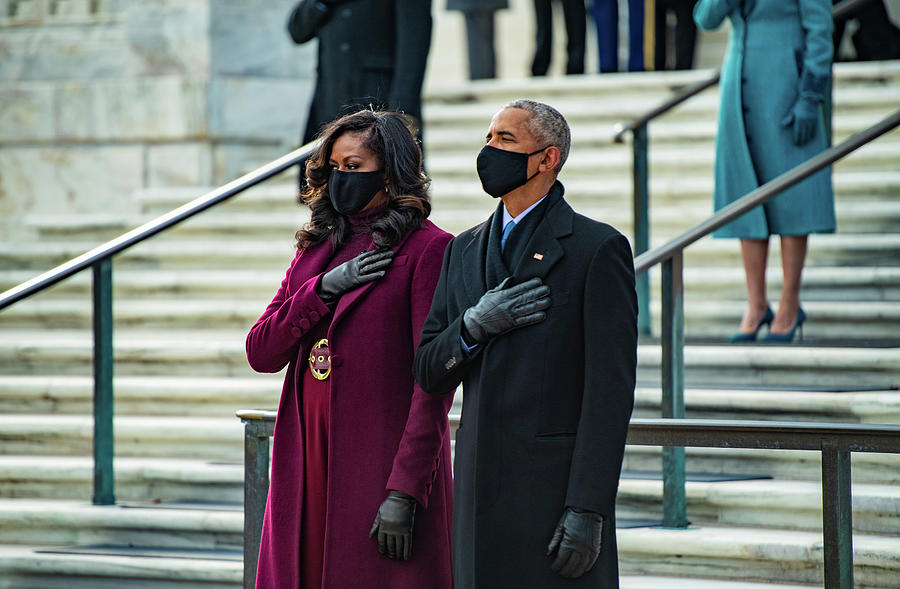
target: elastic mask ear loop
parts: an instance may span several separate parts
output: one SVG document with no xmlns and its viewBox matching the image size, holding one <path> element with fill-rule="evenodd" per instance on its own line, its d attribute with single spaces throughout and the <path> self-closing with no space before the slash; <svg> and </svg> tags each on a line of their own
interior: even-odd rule
<svg viewBox="0 0 900 589">
<path fill-rule="evenodd" d="M 537 150 L 528 154 L 527 154 L 529 158 L 532 156 L 545 150 L 549 147 L 549 145 L 545 147 Z M 532 175 L 526 179 L 525 184 L 526 184 L 532 179 L 540 173 L 540 169 Z"/>
</svg>

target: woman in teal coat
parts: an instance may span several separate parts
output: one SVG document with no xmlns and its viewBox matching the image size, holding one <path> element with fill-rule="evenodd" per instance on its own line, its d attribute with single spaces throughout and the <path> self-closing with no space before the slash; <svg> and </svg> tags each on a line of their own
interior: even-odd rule
<svg viewBox="0 0 900 589">
<path fill-rule="evenodd" d="M 694 10 L 695 21 L 704 31 L 718 28 L 727 17 L 732 25 L 721 75 L 721 92 L 716 149 L 714 200 L 716 211 L 824 150 L 829 142 L 822 109 L 826 92 L 830 91 L 833 50 L 831 4 L 829 0 L 700 0 Z M 823 170 L 718 230 L 715 237 L 740 237 L 743 262 L 747 280 L 748 304 L 739 330 L 730 341 L 753 341 L 763 324 L 770 326 L 766 341 L 790 342 L 806 318 L 799 302 L 800 282 L 809 233 L 829 233 L 835 230 L 834 200 L 830 169 Z M 784 283 L 777 313 L 773 313 L 766 298 L 765 279 L 769 235 L 780 235 Z"/>
</svg>

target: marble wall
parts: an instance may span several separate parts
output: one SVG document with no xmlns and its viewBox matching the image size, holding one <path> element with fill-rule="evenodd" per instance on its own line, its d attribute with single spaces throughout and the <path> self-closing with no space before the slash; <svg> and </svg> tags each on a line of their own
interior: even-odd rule
<svg viewBox="0 0 900 589">
<path fill-rule="evenodd" d="M 313 84 L 315 42 L 299 47 L 289 39 L 284 25 L 295 0 L 0 0 L 0 240 L 28 236 L 21 219 L 31 213 L 136 212 L 132 192 L 143 187 L 219 185 L 245 172 L 249 164 L 262 163 L 296 147 L 305 119 Z"/>
</svg>

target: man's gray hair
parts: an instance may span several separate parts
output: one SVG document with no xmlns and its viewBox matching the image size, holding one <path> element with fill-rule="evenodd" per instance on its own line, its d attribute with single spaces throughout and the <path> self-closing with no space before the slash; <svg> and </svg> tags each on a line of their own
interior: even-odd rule
<svg viewBox="0 0 900 589">
<path fill-rule="evenodd" d="M 504 108 L 517 108 L 525 110 L 532 114 L 525 124 L 534 137 L 538 147 L 546 147 L 552 145 L 559 149 L 561 157 L 555 172 L 558 173 L 566 161 L 570 150 L 571 136 L 569 125 L 561 113 L 550 105 L 529 99 L 517 99 L 505 105 Z"/>
</svg>

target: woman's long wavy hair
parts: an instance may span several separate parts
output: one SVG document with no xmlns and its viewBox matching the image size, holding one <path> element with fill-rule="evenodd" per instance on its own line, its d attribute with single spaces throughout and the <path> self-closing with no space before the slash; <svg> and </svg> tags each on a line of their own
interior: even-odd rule
<svg viewBox="0 0 900 589">
<path fill-rule="evenodd" d="M 362 110 L 337 119 L 322 131 L 320 146 L 307 161 L 306 168 L 307 183 L 299 196 L 300 201 L 311 208 L 311 220 L 295 233 L 297 249 L 303 249 L 329 240 L 335 250 L 341 247 L 350 236 L 352 230 L 348 219 L 333 208 L 327 193 L 327 185 L 332 169 L 329 162 L 334 142 L 345 133 L 360 134 L 364 146 L 376 155 L 385 178 L 388 203 L 383 215 L 372 224 L 374 244 L 380 248 L 390 248 L 397 244 L 409 229 L 420 226 L 430 214 L 431 206 L 428 191 L 430 180 L 422 168 L 422 153 L 413 134 L 401 113 L 386 111 Z"/>
</svg>

